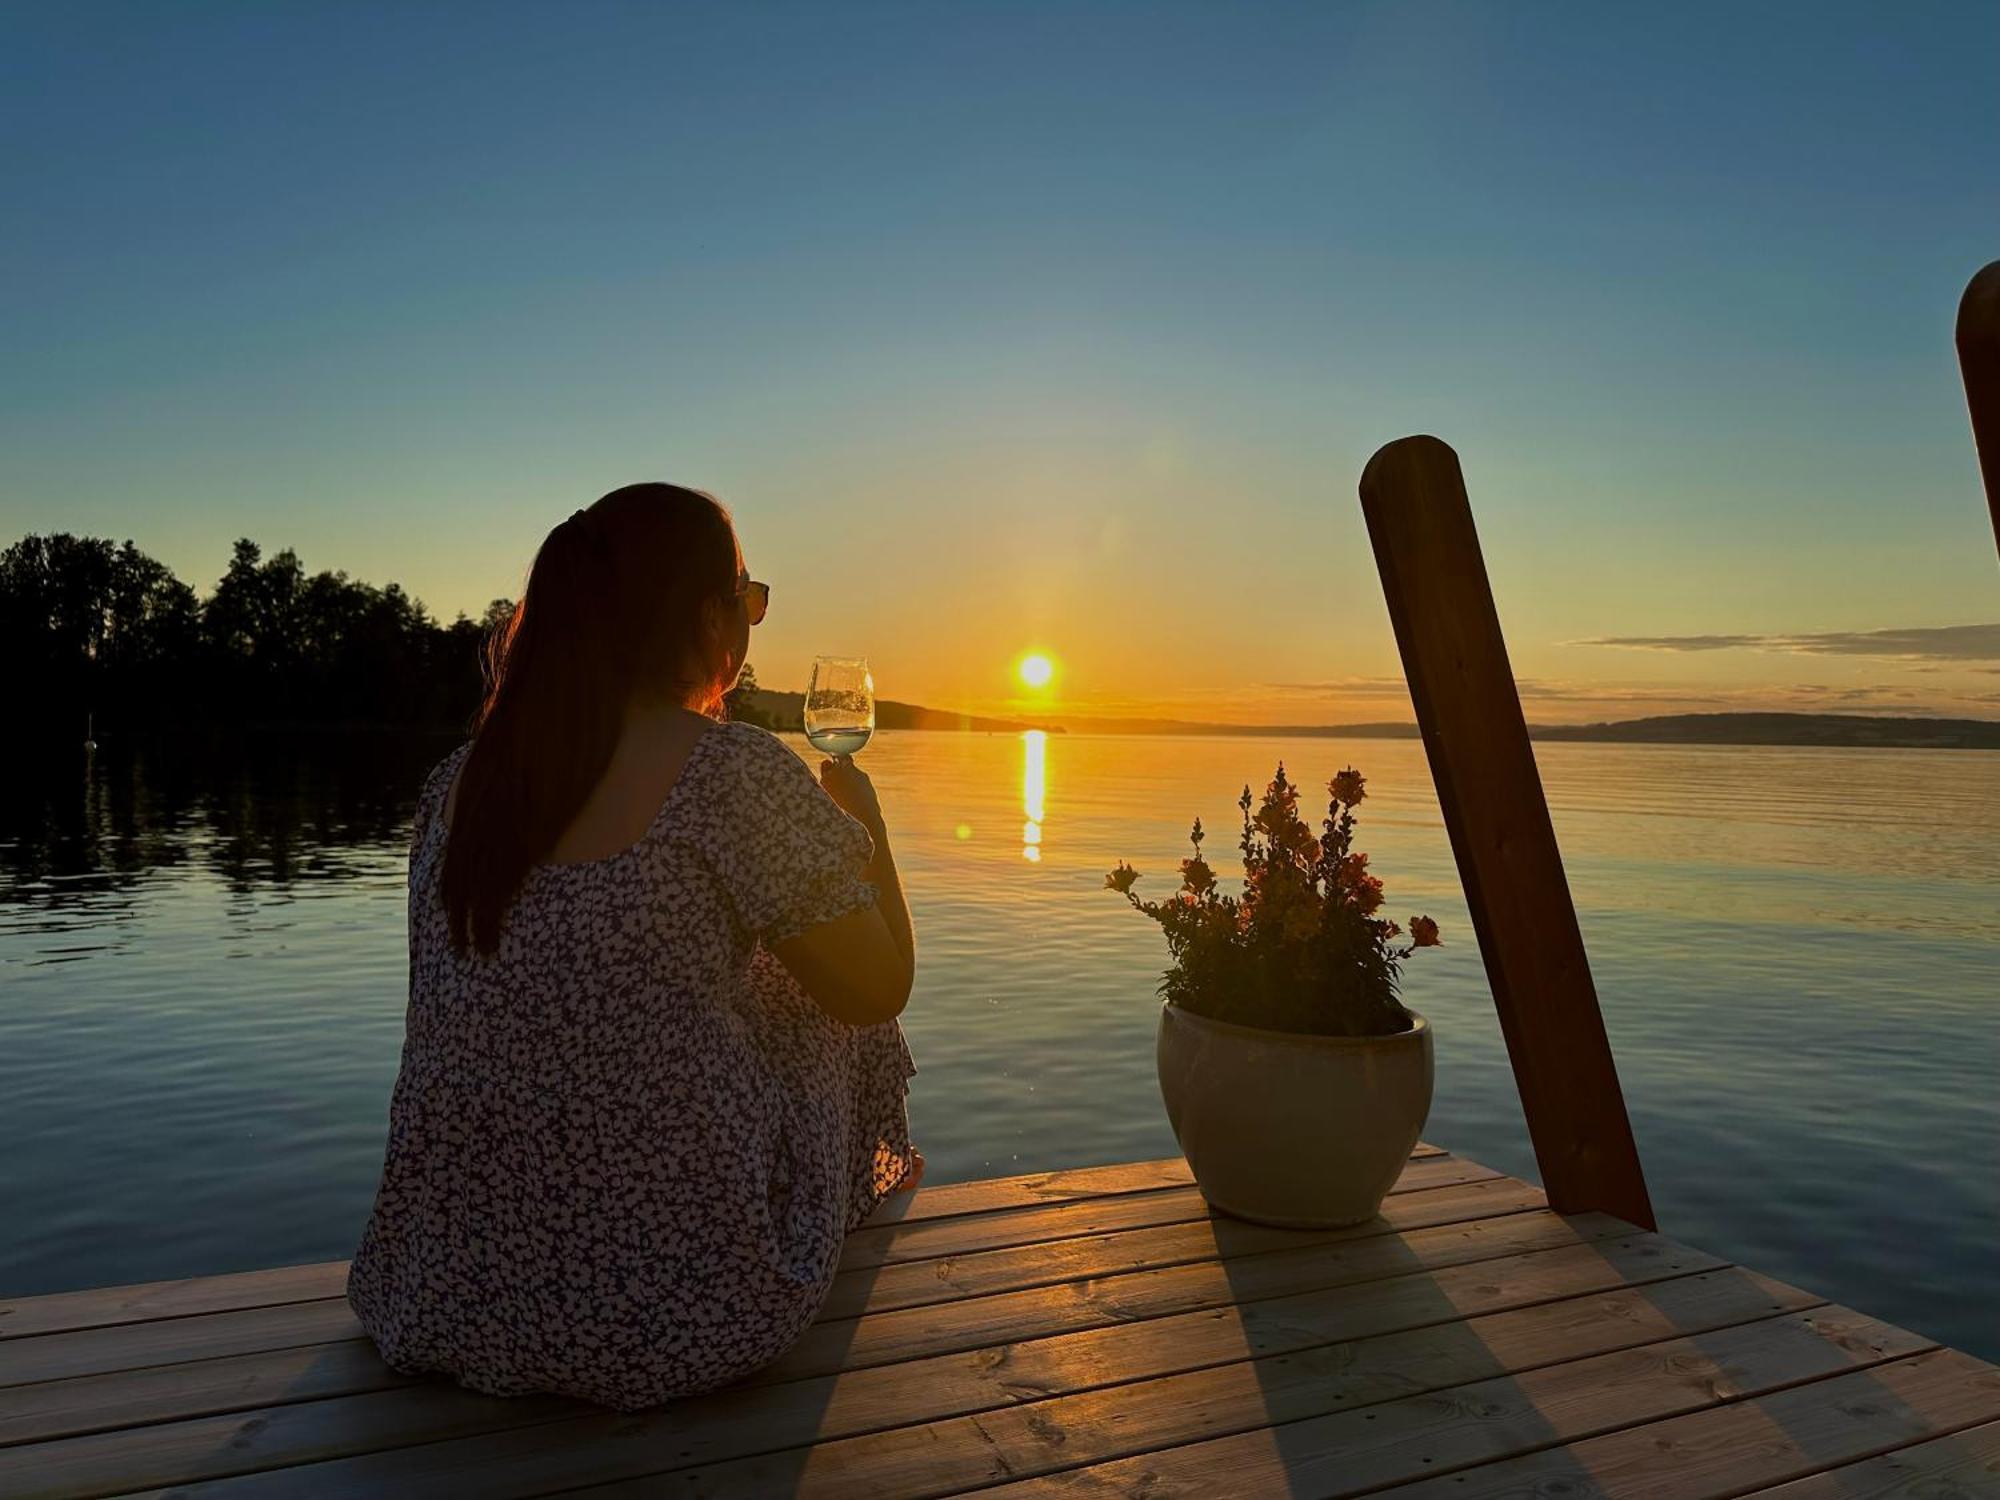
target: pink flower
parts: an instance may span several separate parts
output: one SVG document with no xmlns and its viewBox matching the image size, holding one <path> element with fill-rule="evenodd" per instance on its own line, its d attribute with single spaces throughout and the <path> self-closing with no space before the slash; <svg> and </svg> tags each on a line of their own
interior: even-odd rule
<svg viewBox="0 0 2000 1500">
<path fill-rule="evenodd" d="M 1351 765 L 1325 783 L 1334 803 L 1318 833 L 1299 817 L 1299 789 L 1281 764 L 1260 798 L 1246 785 L 1240 799 L 1243 885 L 1240 894 L 1221 895 L 1215 870 L 1201 854 L 1206 831 L 1198 819 L 1191 829 L 1192 856 L 1179 861 L 1179 888 L 1159 901 L 1141 901 L 1131 892 L 1139 873 L 1121 860 L 1104 883 L 1164 928 L 1171 960 L 1160 989 L 1167 1000 L 1222 1019 L 1242 1018 L 1259 1025 L 1280 1014 L 1309 1034 L 1370 1035 L 1394 1032 L 1408 1019 L 1394 997 L 1399 965 L 1419 947 L 1439 946 L 1439 926 L 1428 916 L 1412 918 L 1408 947 L 1389 945 L 1403 936 L 1397 924 L 1377 915 L 1384 903 L 1383 882 L 1370 872 L 1368 855 L 1352 849 L 1356 805 L 1366 796 L 1365 778 Z M 1325 1016 L 1298 1016 L 1297 1006 L 1316 1000 L 1311 988 L 1327 989 Z"/>
<path fill-rule="evenodd" d="M 1371 915 L 1381 907 L 1384 898 L 1383 883 L 1373 876 L 1365 876 L 1360 883 L 1353 888 L 1351 898 L 1355 906 L 1365 915 Z"/>
</svg>

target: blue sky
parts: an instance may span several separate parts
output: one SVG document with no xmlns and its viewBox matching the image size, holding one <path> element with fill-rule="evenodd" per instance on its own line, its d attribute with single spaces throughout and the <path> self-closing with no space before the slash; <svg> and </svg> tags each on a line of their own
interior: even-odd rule
<svg viewBox="0 0 2000 1500">
<path fill-rule="evenodd" d="M 984 707 L 1005 701 L 1017 651 L 1050 649 L 1070 706 L 1306 721 L 1407 715 L 1353 487 L 1380 442 L 1423 429 L 1460 449 L 1531 716 L 1569 719 L 1655 707 L 1805 706 L 2000 714 L 2000 642 L 1938 629 L 2000 620 L 2000 586 L 1949 341 L 1958 290 L 2000 247 L 2000 7 L 1420 5 L 10 6 L 0 14 L 0 531 L 64 529 L 129 536 L 205 586 L 240 533 L 375 581 L 398 578 L 445 615 L 512 591 L 547 526 L 616 483 L 657 476 L 713 488 L 731 503 L 775 609 L 752 654 L 767 681 L 795 684 L 814 650 L 866 650 L 891 695 Z"/>
</svg>

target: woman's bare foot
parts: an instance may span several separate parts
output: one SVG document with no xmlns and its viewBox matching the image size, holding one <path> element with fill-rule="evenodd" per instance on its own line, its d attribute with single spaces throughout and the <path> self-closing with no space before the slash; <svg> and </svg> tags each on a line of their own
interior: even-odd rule
<svg viewBox="0 0 2000 1500">
<path fill-rule="evenodd" d="M 912 1149 L 912 1164 L 905 1176 L 892 1191 L 900 1193 L 913 1190 L 919 1185 L 924 1172 L 925 1162 L 921 1152 Z"/>
</svg>

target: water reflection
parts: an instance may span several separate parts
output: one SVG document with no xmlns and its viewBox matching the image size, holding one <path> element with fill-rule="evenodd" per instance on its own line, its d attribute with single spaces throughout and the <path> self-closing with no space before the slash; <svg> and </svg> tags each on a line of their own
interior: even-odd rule
<svg viewBox="0 0 2000 1500">
<path fill-rule="evenodd" d="M 1046 732 L 1039 730 L 1028 730 L 1022 734 L 1023 746 L 1022 795 L 1025 820 L 1022 833 L 1023 858 L 1031 862 L 1039 862 L 1041 857 L 1045 816 L 1046 766 Z"/>
<path fill-rule="evenodd" d="M 351 877 L 358 855 L 402 846 L 424 771 L 450 748 L 450 738 L 421 734 L 327 734 L 234 736 L 182 736 L 101 744 L 93 753 L 78 749 L 12 761 L 0 768 L 0 904 L 49 910 L 118 896 L 160 871 L 188 868 L 214 873 L 233 891 Z"/>
</svg>

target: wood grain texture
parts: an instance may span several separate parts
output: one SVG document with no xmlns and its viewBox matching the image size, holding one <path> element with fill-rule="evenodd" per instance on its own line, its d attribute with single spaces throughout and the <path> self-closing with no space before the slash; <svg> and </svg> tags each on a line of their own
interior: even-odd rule
<svg viewBox="0 0 2000 1500">
<path fill-rule="evenodd" d="M 1514 1500 L 1529 1494 L 1609 1495 L 1637 1500 L 1713 1500 L 1783 1483 L 2000 1417 L 2000 1370 L 1954 1350 L 1937 1351 L 1686 1416 L 1637 1426 L 1528 1457 L 1473 1469 L 1459 1481 L 1437 1480 L 1397 1493 L 1399 1500 Z"/>
<path fill-rule="evenodd" d="M 1744 1500 L 2000 1500 L 2000 1421 L 1963 1430 L 1756 1492 Z"/>
<path fill-rule="evenodd" d="M 768 1379 L 785 1379 L 840 1368 L 851 1369 L 1204 1308 L 1244 1303 L 1328 1286 L 1360 1283 L 1537 1250 L 1562 1248 L 1631 1233 L 1631 1227 L 1601 1214 L 1565 1218 L 1541 1211 L 1373 1237 L 1098 1278 L 813 1326 L 763 1372 Z"/>
<path fill-rule="evenodd" d="M 1649 1228 L 1655 1222 L 1456 456 L 1438 439 L 1419 436 L 1388 443 L 1371 458 L 1360 481 L 1360 498 L 1422 736 L 1545 1186 L 1559 1212 L 1604 1211 Z"/>
<path fill-rule="evenodd" d="M 1574 1360 L 1292 1424 L 1140 1455 L 1116 1464 L 1058 1472 L 995 1491 L 995 1500 L 1035 1495 L 1193 1497 L 1225 1493 L 1349 1495 L 1446 1474 L 1451 1491 L 1474 1490 L 1484 1466 L 1592 1434 L 1658 1419 L 1923 1351 L 1929 1342 L 1843 1308 L 1821 1309 Z"/>
<path fill-rule="evenodd" d="M 957 1194 L 877 1235 L 864 1264 L 842 1272 L 826 1314 L 788 1354 L 736 1387 L 633 1415 L 554 1398 L 499 1399 L 387 1372 L 334 1297 L 282 1302 L 322 1267 L 284 1268 L 240 1293 L 260 1305 L 201 1310 L 233 1295 L 214 1278 L 112 1290 L 96 1304 L 106 1317 L 150 1316 L 0 1341 L 0 1455 L 0 1496 L 61 1500 L 116 1494 L 235 1497 L 484 1495 L 932 1496 L 955 1493 L 1168 1496 L 1388 1493 L 1421 1498 L 1623 1495 L 1685 1500 L 1767 1489 L 1779 1500 L 1940 1499 L 1990 1494 L 2000 1461 L 2000 1370 L 1602 1214 L 1557 1215 L 1534 1188 L 1444 1154 L 1416 1158 L 1377 1222 L 1340 1231 L 1278 1231 L 1213 1216 L 1154 1162 L 1083 1180 L 1017 1179 L 1001 1193 Z M 1051 1204 L 1038 1193 L 1110 1187 Z"/>
<path fill-rule="evenodd" d="M 0 1387 L 313 1344 L 322 1344 L 363 1337 L 360 1326 L 343 1299 L 335 1298 L 24 1338 L 0 1345 Z"/>
<path fill-rule="evenodd" d="M 341 1297 L 18 1338 L 0 1342 L 0 1387 L 361 1337 L 361 1329 Z M 1111 1230 L 1140 1223 L 1187 1222 L 1210 1217 L 1210 1210 L 1194 1189 L 1169 1188 L 1083 1199 L 1071 1204 L 1001 1209 L 856 1230 L 849 1237 L 843 1271 Z M 1391 1195 L 1457 1183 L 1498 1179 L 1494 1170 L 1449 1155 L 1412 1159 Z"/>
<path fill-rule="evenodd" d="M 848 1235 L 839 1264 L 842 1271 L 1110 1232 L 1145 1225 L 1206 1220 L 1219 1217 L 1193 1187 L 1184 1187 L 1089 1198 L 1065 1204 L 1002 1209 L 910 1223 L 863 1226 Z M 1390 1196 L 1433 1187 L 1497 1179 L 1501 1173 L 1457 1156 L 1434 1156 L 1409 1161 Z"/>
<path fill-rule="evenodd" d="M 1546 1207 L 1546 1197 L 1538 1188 L 1496 1175 L 1476 1181 L 1391 1194 L 1375 1219 L 1357 1225 L 1321 1230 L 1282 1229 L 1214 1215 L 1189 1221 L 1164 1223 L 845 1272 L 838 1275 L 819 1316 L 822 1321 L 1103 1276 L 1324 1243 L 1370 1238 L 1411 1229 L 1488 1218 Z"/>
<path fill-rule="evenodd" d="M 359 1444 L 356 1457 L 295 1467 L 294 1449 L 273 1444 L 320 1441 L 307 1426 L 266 1427 L 255 1418 L 204 1425 L 193 1439 L 151 1428 L 134 1435 L 161 1445 L 92 1456 L 127 1486 L 161 1483 L 167 1466 L 195 1455 L 205 1467 L 264 1471 L 194 1488 L 187 1493 L 261 1497 L 366 1494 L 381 1499 L 438 1495 L 516 1496 L 675 1468 L 1011 1406 L 1151 1376 L 1316 1348 L 1564 1302 L 1570 1318 L 1611 1318 L 1631 1325 L 1631 1342 L 1697 1325 L 1720 1310 L 1750 1316 L 1812 1301 L 1807 1295 L 1728 1268 L 1690 1273 L 1681 1251 L 1644 1236 L 1479 1264 L 862 1370 L 766 1388 L 738 1388 L 631 1418 L 604 1414 L 375 1453 Z M 1524 1337 L 1505 1323 L 1480 1324 L 1480 1334 L 1504 1340 Z"/>
<path fill-rule="evenodd" d="M 0 1342 L 27 1337 L 223 1311 L 240 1310 L 344 1295 L 348 1261 L 339 1261 L 14 1299 L 0 1304 Z"/>
<path fill-rule="evenodd" d="M 385 1365 L 368 1339 L 355 1338 L 340 1342 L 315 1344 L 0 1388 L 0 1446 L 279 1404 L 425 1384 L 415 1377 L 399 1376 Z"/>
<path fill-rule="evenodd" d="M 1957 315 L 1955 338 L 1979 463 L 1996 537 L 1996 544 L 2000 544 L 2000 260 L 1995 260 L 1974 276 L 1965 289 Z"/>
<path fill-rule="evenodd" d="M 819 1317 L 827 1321 L 882 1311 L 1244 1254 L 1494 1217 L 1545 1207 L 1540 1190 L 1507 1177 L 1391 1195 L 1381 1216 L 1370 1224 L 1329 1231 L 1276 1230 L 1232 1220 L 1201 1220 L 846 1273 L 839 1276 Z M 408 1385 L 380 1362 L 365 1338 L 344 1342 L 229 1356 L 0 1388 L 0 1444 L 75 1435 L 86 1432 Z"/>
<path fill-rule="evenodd" d="M 1801 1322 L 1723 1328 L 1696 1344 L 1684 1338 L 1647 1345 L 1627 1306 L 1586 1299 L 1375 1339 L 1316 1348 L 1007 1408 L 688 1471 L 675 1480 L 694 1494 L 749 1498 L 778 1493 L 833 1497 L 946 1495 L 1231 1434 L 1256 1433 L 1259 1451 L 1273 1451 L 1261 1429 L 1358 1409 L 1339 1460 L 1344 1473 L 1369 1479 L 1418 1471 L 1405 1450 L 1429 1436 L 1383 1446 L 1404 1411 L 1431 1413 L 1478 1405 L 1480 1417 L 1459 1440 L 1469 1450 L 1511 1452 L 1515 1434 L 1545 1420 L 1560 1401 L 1572 1412 L 1599 1411 L 1614 1420 L 1622 1399 L 1662 1402 L 1672 1388 L 1699 1392 L 1734 1356 L 1751 1368 L 1759 1351 L 1775 1365 L 1779 1346 L 1800 1342 Z M 1187 1493 L 1284 1493 L 1300 1476 L 1264 1471 L 1236 1456 L 1208 1469 Z M 1171 1483 L 1163 1491 L 1147 1465 L 1144 1494 L 1175 1493 Z M 645 1483 L 636 1482 L 598 1495 L 644 1493 Z M 1742 1305 L 1722 1312 L 1729 1322 L 1741 1322 Z M 1371 1442 L 1374 1466 L 1358 1461 Z"/>
<path fill-rule="evenodd" d="M 340 1261 L 0 1300 L 0 1340 L 344 1295 L 348 1262 Z M 884 1228 L 964 1215 L 1192 1186 L 1193 1179 L 1183 1157 L 1152 1161 L 1070 1169 L 919 1188 L 913 1193 L 892 1195 L 869 1217 L 866 1228 Z M 1446 1153 L 1430 1143 L 1418 1143 L 1411 1160 L 1433 1159 Z"/>
</svg>

